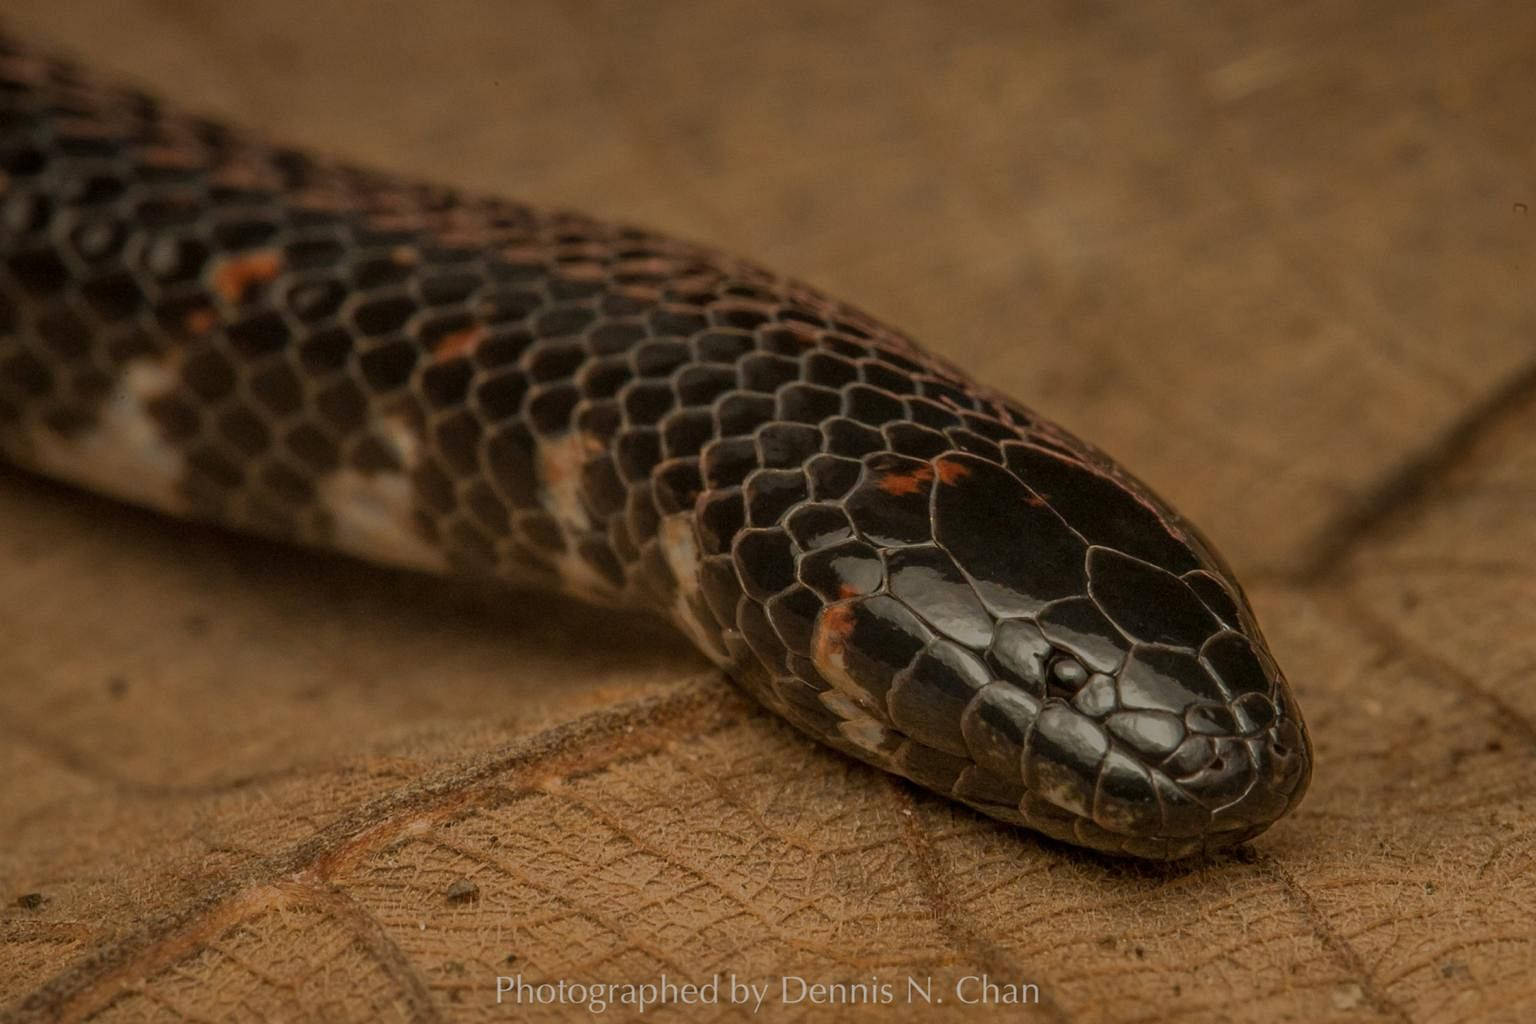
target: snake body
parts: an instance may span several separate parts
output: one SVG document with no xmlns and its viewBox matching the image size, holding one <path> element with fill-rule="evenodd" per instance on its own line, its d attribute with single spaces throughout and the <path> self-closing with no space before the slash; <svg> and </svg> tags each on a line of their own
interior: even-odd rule
<svg viewBox="0 0 1536 1024">
<path fill-rule="evenodd" d="M 872 317 L 744 261 L 645 231 L 407 182 L 262 144 L 128 90 L 96 85 L 69 64 L 0 42 L 0 451 L 19 465 L 159 510 L 391 563 L 558 588 L 596 602 L 661 610 L 744 689 L 813 738 L 996 818 L 1102 851 L 1164 860 L 1237 843 L 1260 832 L 1298 802 L 1310 775 L 1311 746 L 1291 694 L 1230 571 L 1188 522 L 1099 450 L 962 373 Z"/>
</svg>

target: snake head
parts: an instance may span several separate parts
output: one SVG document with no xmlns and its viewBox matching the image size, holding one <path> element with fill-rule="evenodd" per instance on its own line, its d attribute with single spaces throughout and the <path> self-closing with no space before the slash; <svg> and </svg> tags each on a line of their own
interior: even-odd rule
<svg viewBox="0 0 1536 1024">
<path fill-rule="evenodd" d="M 1311 746 L 1290 691 L 1235 580 L 1212 548 L 1163 502 L 1099 453 L 1072 438 L 1052 434 L 924 459 L 886 452 L 863 457 L 858 481 L 841 503 L 853 536 L 816 546 L 814 538 L 797 537 L 796 577 L 826 601 L 815 620 L 810 659 L 819 678 L 817 701 L 838 719 L 821 733 L 836 746 L 993 815 L 1077 844 L 1118 853 L 1166 860 L 1241 842 L 1264 830 L 1299 800 L 1310 777 Z"/>
</svg>

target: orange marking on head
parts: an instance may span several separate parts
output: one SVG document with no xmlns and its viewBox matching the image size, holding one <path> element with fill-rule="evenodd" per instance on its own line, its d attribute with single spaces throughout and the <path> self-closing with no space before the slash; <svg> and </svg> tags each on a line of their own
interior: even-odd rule
<svg viewBox="0 0 1536 1024">
<path fill-rule="evenodd" d="M 953 486 L 962 479 L 970 475 L 971 469 L 962 463 L 947 459 L 940 459 L 935 463 L 940 480 L 945 484 Z"/>
<path fill-rule="evenodd" d="M 217 316 L 212 309 L 205 307 L 200 307 L 189 310 L 184 316 L 182 322 L 183 329 L 189 334 L 198 336 L 207 334 L 213 330 L 218 320 Z"/>
<path fill-rule="evenodd" d="M 842 654 L 844 646 L 853 632 L 855 621 L 852 603 L 832 604 L 823 610 L 815 635 L 814 660 L 821 664 L 831 664 Z"/>
<path fill-rule="evenodd" d="M 1030 492 L 1025 499 L 1027 504 L 1032 507 L 1038 508 L 1047 506 L 1047 501 L 1045 497 L 1034 492 Z"/>
<path fill-rule="evenodd" d="M 487 337 L 488 332 L 484 325 L 477 324 L 446 334 L 434 344 L 432 354 L 435 361 L 442 362 L 455 358 L 467 356 Z"/>
<path fill-rule="evenodd" d="M 238 255 L 225 261 L 214 271 L 212 281 L 215 291 L 228 302 L 235 303 L 243 301 L 249 288 L 254 285 L 272 280 L 281 271 L 283 260 L 281 253 L 275 250 L 258 250 Z"/>
<path fill-rule="evenodd" d="M 839 585 L 839 596 L 844 599 L 848 599 L 858 596 L 862 593 L 857 587 L 850 583 L 845 582 Z"/>
<path fill-rule="evenodd" d="M 888 473 L 878 481 L 878 486 L 889 494 L 901 496 L 915 494 L 922 490 L 924 484 L 932 480 L 934 474 L 932 468 L 926 465 L 907 473 Z"/>
</svg>

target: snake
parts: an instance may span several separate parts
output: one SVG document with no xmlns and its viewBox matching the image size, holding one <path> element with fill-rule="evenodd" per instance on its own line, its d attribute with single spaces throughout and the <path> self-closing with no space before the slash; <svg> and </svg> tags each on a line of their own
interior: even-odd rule
<svg viewBox="0 0 1536 1024">
<path fill-rule="evenodd" d="M 1005 823 L 1106 854 L 1166 861 L 1232 847 L 1259 834 L 1296 805 L 1310 782 L 1313 749 L 1294 697 L 1229 566 L 1195 527 L 1110 456 L 860 310 L 751 262 L 647 230 L 413 181 L 270 143 L 167 104 L 0 34 L 0 454 L 22 469 L 167 513 L 391 565 L 561 591 L 597 605 L 662 614 L 756 701 L 814 740 Z"/>
</svg>

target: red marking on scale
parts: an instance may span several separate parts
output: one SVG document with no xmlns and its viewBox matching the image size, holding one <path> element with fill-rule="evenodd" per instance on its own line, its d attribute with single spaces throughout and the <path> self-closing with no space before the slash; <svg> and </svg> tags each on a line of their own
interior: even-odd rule
<svg viewBox="0 0 1536 1024">
<path fill-rule="evenodd" d="M 907 473 L 887 473 L 878 482 L 878 487 L 890 494 L 900 496 L 911 495 L 920 492 L 927 483 L 933 479 L 933 469 L 926 465 Z"/>
<path fill-rule="evenodd" d="M 182 327 L 189 335 L 200 336 L 210 333 L 218 323 L 218 317 L 212 309 L 207 307 L 197 307 L 186 312 L 182 320 Z"/>
<path fill-rule="evenodd" d="M 827 662 L 841 655 L 845 644 L 851 636 L 855 626 L 853 603 L 842 603 L 828 606 L 823 612 L 816 633 L 816 661 Z"/>
<path fill-rule="evenodd" d="M 488 332 L 484 325 L 477 324 L 446 334 L 435 343 L 432 352 L 435 361 L 441 362 L 470 355 L 487 336 Z"/>
<path fill-rule="evenodd" d="M 276 277 L 282 268 L 282 254 L 275 250 L 259 250 L 241 254 L 226 260 L 213 272 L 212 281 L 215 291 L 229 303 L 243 302 L 251 287 L 271 280 Z"/>
<path fill-rule="evenodd" d="M 970 475 L 972 471 L 969 467 L 957 461 L 945 459 L 940 459 L 935 464 L 940 480 L 946 485 L 954 486 L 962 479 Z"/>
</svg>

